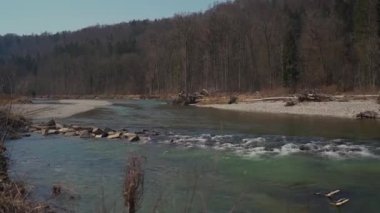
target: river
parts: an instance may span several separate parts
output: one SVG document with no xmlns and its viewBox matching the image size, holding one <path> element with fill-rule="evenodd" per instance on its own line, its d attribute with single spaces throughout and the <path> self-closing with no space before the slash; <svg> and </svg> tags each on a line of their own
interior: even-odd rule
<svg viewBox="0 0 380 213">
<path fill-rule="evenodd" d="M 134 101 L 114 101 L 112 105 L 72 116 L 60 122 L 117 129 L 126 128 L 133 131 L 145 129 L 158 131 L 161 135 L 143 139 L 141 143 L 132 144 L 124 141 L 112 141 L 105 139 L 85 139 L 56 136 L 45 137 L 38 135 L 7 143 L 10 162 L 9 173 L 13 179 L 25 181 L 31 188 L 31 197 L 37 200 L 46 201 L 63 212 L 102 212 L 103 208 L 110 212 L 123 212 L 122 186 L 128 157 L 137 154 L 145 157 L 145 176 L 144 195 L 139 212 L 321 212 L 378 212 L 380 208 L 380 122 L 318 117 L 244 113 L 193 107 L 183 108 L 171 106 L 159 101 Z M 314 194 L 318 192 L 325 193 L 337 189 L 342 190 L 337 198 L 349 198 L 350 202 L 339 209 L 331 205 L 325 197 Z M 51 198 L 51 189 L 54 184 L 63 185 L 65 193 L 57 198 Z M 75 196 L 72 200 L 68 194 Z"/>
</svg>

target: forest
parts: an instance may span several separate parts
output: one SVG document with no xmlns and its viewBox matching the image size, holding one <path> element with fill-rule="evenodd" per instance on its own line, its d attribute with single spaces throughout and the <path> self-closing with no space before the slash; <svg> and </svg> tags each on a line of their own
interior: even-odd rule
<svg viewBox="0 0 380 213">
<path fill-rule="evenodd" d="M 337 91 L 376 90 L 380 85 L 380 0 L 236 0 L 216 3 L 204 12 L 179 14 L 172 17 L 156 20 L 138 20 L 112 25 L 100 25 L 88 27 L 74 32 L 45 33 L 38 35 L 22 35 L 8 34 L 0 36 L 0 89 L 2 93 L 12 93 L 29 95 L 126 94 L 161 94 L 177 92 L 181 90 L 191 92 L 206 89 L 217 92 L 252 92 L 282 88 L 292 91 L 315 88 L 333 88 Z"/>
</svg>

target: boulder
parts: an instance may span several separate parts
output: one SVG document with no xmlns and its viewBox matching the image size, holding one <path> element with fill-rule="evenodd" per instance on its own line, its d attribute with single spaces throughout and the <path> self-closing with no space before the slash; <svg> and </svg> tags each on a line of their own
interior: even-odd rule
<svg viewBox="0 0 380 213">
<path fill-rule="evenodd" d="M 64 133 L 64 136 L 70 137 L 77 136 L 79 135 L 74 131 L 72 132 L 68 132 Z"/>
<path fill-rule="evenodd" d="M 94 128 L 92 129 L 92 133 L 94 133 L 96 135 L 101 135 L 105 132 L 101 129 L 99 128 Z"/>
<path fill-rule="evenodd" d="M 374 111 L 363 111 L 365 112 L 358 113 L 356 116 L 357 119 L 378 119 L 379 117 L 378 113 Z"/>
<path fill-rule="evenodd" d="M 123 135 L 131 142 L 135 142 L 140 140 L 139 136 L 137 134 L 133 133 L 127 133 Z"/>
<path fill-rule="evenodd" d="M 103 135 L 94 135 L 96 136 L 94 137 L 99 139 L 100 138 L 104 138 Z"/>
<path fill-rule="evenodd" d="M 75 132 L 75 130 L 70 128 L 62 128 L 58 130 L 60 133 L 64 134 L 68 132 Z"/>
<path fill-rule="evenodd" d="M 104 127 L 104 132 L 108 133 L 109 132 L 116 132 L 110 128 L 106 127 L 105 129 Z"/>
<path fill-rule="evenodd" d="M 79 134 L 80 138 L 90 138 L 91 136 L 90 132 L 87 130 L 82 130 L 82 132 L 81 130 Z"/>
<path fill-rule="evenodd" d="M 238 97 L 234 96 L 231 96 L 229 101 L 228 104 L 236 104 L 238 100 Z"/>
<path fill-rule="evenodd" d="M 43 129 L 42 128 L 41 133 L 43 136 L 47 136 L 48 134 L 48 129 Z"/>
<path fill-rule="evenodd" d="M 77 131 L 82 129 L 80 128 L 82 127 L 80 127 L 76 125 L 71 125 L 71 128 Z"/>
<path fill-rule="evenodd" d="M 49 129 L 47 133 L 49 135 L 57 134 L 60 132 L 57 130 L 53 129 Z"/>
<path fill-rule="evenodd" d="M 116 133 L 108 135 L 107 138 L 110 139 L 120 139 L 121 135 L 121 133 L 120 132 L 116 132 Z"/>
<path fill-rule="evenodd" d="M 298 148 L 302 151 L 309 151 L 310 149 L 310 147 L 306 145 L 302 145 Z"/>
</svg>

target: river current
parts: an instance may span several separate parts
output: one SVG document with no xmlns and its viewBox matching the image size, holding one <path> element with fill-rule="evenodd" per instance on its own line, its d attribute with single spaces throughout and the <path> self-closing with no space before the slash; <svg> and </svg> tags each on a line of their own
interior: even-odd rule
<svg viewBox="0 0 380 213">
<path fill-rule="evenodd" d="M 125 128 L 131 131 L 141 131 L 145 129 L 160 134 L 143 137 L 139 143 L 102 139 L 85 139 L 56 136 L 45 137 L 38 135 L 7 143 L 10 162 L 10 174 L 13 179 L 25 181 L 31 188 L 31 196 L 37 200 L 46 201 L 63 212 L 101 212 L 105 209 L 109 212 L 123 212 L 122 186 L 128 157 L 132 155 L 141 155 L 145 157 L 145 175 L 144 196 L 140 206 L 140 212 L 334 212 L 380 212 L 380 122 L 318 117 L 246 113 L 191 107 L 175 107 L 159 101 L 134 101 L 114 101 L 111 106 L 96 109 L 59 120 L 64 123 L 120 129 Z M 336 189 L 342 190 L 336 198 L 349 198 L 351 202 L 338 209 L 327 199 L 314 193 L 325 193 Z M 50 195 L 53 184 L 63 185 L 64 192 L 61 196 L 54 198 Z"/>
</svg>

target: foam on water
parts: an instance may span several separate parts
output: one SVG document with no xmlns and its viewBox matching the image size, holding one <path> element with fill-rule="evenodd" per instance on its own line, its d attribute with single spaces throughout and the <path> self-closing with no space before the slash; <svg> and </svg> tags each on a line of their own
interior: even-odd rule
<svg viewBox="0 0 380 213">
<path fill-rule="evenodd" d="M 164 140 L 160 140 L 156 142 L 160 143 L 183 146 L 189 148 L 213 149 L 220 151 L 228 151 L 246 157 L 278 157 L 296 154 L 305 154 L 336 159 L 361 158 L 379 158 L 380 156 L 376 151 L 380 148 L 364 144 L 355 144 L 350 141 L 342 139 L 327 140 L 319 138 L 296 137 L 274 136 L 247 137 L 228 135 L 219 135 L 203 134 L 194 136 L 186 135 L 174 134 L 169 136 Z"/>
</svg>

